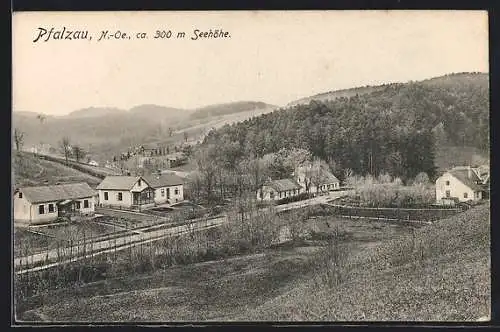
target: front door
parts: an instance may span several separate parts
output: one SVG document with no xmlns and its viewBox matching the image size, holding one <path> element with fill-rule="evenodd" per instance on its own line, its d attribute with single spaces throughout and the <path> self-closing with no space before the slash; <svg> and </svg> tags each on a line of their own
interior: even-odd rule
<svg viewBox="0 0 500 332">
<path fill-rule="evenodd" d="M 140 203 L 140 193 L 134 192 L 133 195 L 133 205 L 139 205 Z"/>
</svg>

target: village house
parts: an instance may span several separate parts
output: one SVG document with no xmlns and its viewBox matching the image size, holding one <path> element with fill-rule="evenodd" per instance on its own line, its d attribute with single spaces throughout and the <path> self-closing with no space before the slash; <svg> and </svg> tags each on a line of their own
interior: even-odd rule
<svg viewBox="0 0 500 332">
<path fill-rule="evenodd" d="M 179 202 L 183 200 L 183 180 L 173 174 L 163 174 L 159 176 L 107 176 L 97 187 L 99 194 L 99 206 L 106 207 L 113 207 L 137 210 L 149 208 L 159 204 Z"/>
<path fill-rule="evenodd" d="M 150 185 L 155 191 L 154 196 L 154 200 L 156 204 L 161 204 L 168 203 L 170 204 L 178 202 L 183 201 L 183 179 L 174 174 L 168 173 L 166 174 L 155 175 L 144 177 L 144 178 Z"/>
<path fill-rule="evenodd" d="M 98 167 L 99 165 L 99 163 L 98 162 L 94 160 L 90 160 L 88 163 L 88 165 Z"/>
<path fill-rule="evenodd" d="M 154 206 L 154 189 L 142 176 L 107 176 L 97 187 L 99 194 L 99 206 L 106 207 L 116 207 L 130 209 L 142 209 Z"/>
<path fill-rule="evenodd" d="M 439 203 L 446 203 L 454 200 L 459 202 L 472 201 L 478 201 L 484 198 L 483 194 L 489 190 L 489 174 L 479 174 L 478 169 L 467 166 L 462 166 L 458 167 L 455 167 L 445 173 L 436 180 L 436 201 Z"/>
<path fill-rule="evenodd" d="M 261 200 L 277 200 L 289 197 L 293 197 L 299 195 L 302 191 L 302 187 L 293 179 L 281 179 L 279 180 L 273 180 L 267 181 L 257 193 L 257 198 Z"/>
<path fill-rule="evenodd" d="M 170 168 L 176 167 L 184 164 L 187 163 L 187 156 L 182 152 L 177 152 L 166 155 L 166 158 L 168 165 L 167 167 Z"/>
<path fill-rule="evenodd" d="M 315 193 L 324 193 L 332 190 L 336 190 L 340 188 L 340 182 L 332 173 L 322 167 L 317 170 L 313 169 L 312 165 L 307 166 L 301 166 L 294 172 L 294 176 L 296 180 L 302 187 L 304 192 Z"/>
<path fill-rule="evenodd" d="M 32 187 L 23 187 L 19 188 L 14 191 L 14 221 L 19 222 L 33 224 L 37 224 L 49 222 L 57 220 L 58 218 L 86 216 L 94 216 L 96 199 L 96 191 L 91 188 L 87 183 L 73 183 L 69 184 L 52 185 Z"/>
</svg>

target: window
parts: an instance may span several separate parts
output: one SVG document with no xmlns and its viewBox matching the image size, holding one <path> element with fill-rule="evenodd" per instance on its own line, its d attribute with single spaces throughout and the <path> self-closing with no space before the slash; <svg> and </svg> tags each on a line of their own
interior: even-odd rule
<svg viewBox="0 0 500 332">
<path fill-rule="evenodd" d="M 449 190 L 448 189 L 445 193 L 447 198 L 449 198 L 451 195 Z"/>
<path fill-rule="evenodd" d="M 465 192 L 463 196 L 465 197 L 463 198 L 468 198 L 468 194 L 466 193 Z"/>
<path fill-rule="evenodd" d="M 272 190 L 270 193 L 270 199 L 274 199 L 275 195 L 275 194 Z"/>
<path fill-rule="evenodd" d="M 39 205 L 39 214 L 44 214 L 45 213 L 44 206 L 45 205 Z"/>
<path fill-rule="evenodd" d="M 165 189 L 161 189 L 161 196 L 164 197 L 165 195 Z"/>
<path fill-rule="evenodd" d="M 74 202 L 76 203 L 76 209 L 80 209 L 81 207 L 81 202 L 79 201 Z"/>
<path fill-rule="evenodd" d="M 23 196 L 21 192 L 19 192 L 18 196 L 19 198 L 23 198 Z"/>
<path fill-rule="evenodd" d="M 108 192 L 104 192 L 104 200 L 108 200 Z"/>
<path fill-rule="evenodd" d="M 117 195 L 117 199 L 118 201 L 122 201 L 123 199 L 122 193 L 120 191 Z"/>
<path fill-rule="evenodd" d="M 175 195 L 178 195 L 179 193 L 179 189 L 177 188 L 175 188 Z"/>
<path fill-rule="evenodd" d="M 48 212 L 50 213 L 54 212 L 54 205 L 53 204 L 49 204 L 48 207 Z"/>
<path fill-rule="evenodd" d="M 261 190 L 259 193 L 259 198 L 262 199 L 263 199 L 263 193 Z"/>
<path fill-rule="evenodd" d="M 139 186 L 143 185 L 140 183 L 142 183 L 140 179 L 138 181 L 138 186 Z"/>
<path fill-rule="evenodd" d="M 450 181 L 446 181 L 446 184 L 447 186 L 450 185 Z"/>
<path fill-rule="evenodd" d="M 84 200 L 84 208 L 89 208 L 89 201 L 88 200 Z"/>
</svg>

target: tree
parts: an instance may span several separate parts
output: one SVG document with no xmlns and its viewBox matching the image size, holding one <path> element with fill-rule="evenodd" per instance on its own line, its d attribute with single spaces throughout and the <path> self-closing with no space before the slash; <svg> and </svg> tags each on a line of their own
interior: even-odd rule
<svg viewBox="0 0 500 332">
<path fill-rule="evenodd" d="M 285 166 L 290 168 L 294 170 L 294 172 L 296 171 L 299 166 L 303 165 L 312 159 L 312 157 L 311 152 L 305 149 L 299 148 L 293 148 L 289 151 L 286 151 L 286 155 L 284 158 L 284 162 Z"/>
<path fill-rule="evenodd" d="M 24 133 L 20 130 L 17 128 L 15 128 L 14 131 L 14 140 L 17 152 L 21 150 L 24 143 Z"/>
<path fill-rule="evenodd" d="M 68 162 L 68 160 L 71 155 L 72 151 L 72 147 L 71 146 L 69 137 L 65 136 L 66 137 L 63 137 L 60 143 L 61 152 L 64 154 L 65 160 L 67 164 Z"/>
<path fill-rule="evenodd" d="M 310 171 L 311 181 L 315 186 L 316 184 L 316 191 L 318 194 L 320 190 L 322 185 L 326 182 L 327 178 L 328 166 L 324 161 L 318 158 L 315 158 L 311 164 Z"/>
<path fill-rule="evenodd" d="M 202 186 L 205 190 L 205 197 L 209 204 L 214 203 L 214 190 L 216 186 L 217 163 L 215 161 L 218 147 L 215 145 L 210 145 L 198 150 L 195 154 L 194 160 L 195 160 L 197 167 L 197 171 L 199 175 Z"/>
<path fill-rule="evenodd" d="M 72 151 L 73 155 L 74 155 L 77 162 L 78 162 L 85 157 L 86 153 L 86 152 L 82 147 L 78 146 L 73 146 Z"/>
<path fill-rule="evenodd" d="M 184 139 L 184 142 L 187 142 L 188 138 L 188 134 L 187 131 L 184 131 L 183 135 Z"/>
<path fill-rule="evenodd" d="M 414 182 L 414 184 L 424 184 L 424 185 L 429 183 L 429 178 L 426 172 L 421 172 L 415 177 Z"/>
<path fill-rule="evenodd" d="M 172 127 L 169 127 L 168 130 L 168 136 L 171 137 L 172 136 L 174 131 Z"/>
</svg>

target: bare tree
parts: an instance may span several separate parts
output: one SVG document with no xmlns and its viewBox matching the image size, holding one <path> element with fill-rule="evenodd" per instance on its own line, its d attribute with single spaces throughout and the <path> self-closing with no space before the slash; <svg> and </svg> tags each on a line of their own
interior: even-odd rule
<svg viewBox="0 0 500 332">
<path fill-rule="evenodd" d="M 352 169 L 350 168 L 345 168 L 344 171 L 344 183 L 348 182 L 348 179 L 352 178 L 354 174 Z"/>
<path fill-rule="evenodd" d="M 75 157 L 77 162 L 78 162 L 85 157 L 86 153 L 86 152 L 82 147 L 78 146 L 74 146 L 72 149 L 73 154 Z"/>
<path fill-rule="evenodd" d="M 19 151 L 21 150 L 24 143 L 24 133 L 20 130 L 17 128 L 15 128 L 14 131 L 14 141 L 16 146 L 16 150 Z"/>
<path fill-rule="evenodd" d="M 70 140 L 69 137 L 65 137 L 67 136 L 63 137 L 60 143 L 61 152 L 63 153 L 66 161 L 67 164 L 68 162 L 68 158 L 70 157 L 72 150 L 72 148 L 70 144 Z"/>
</svg>

